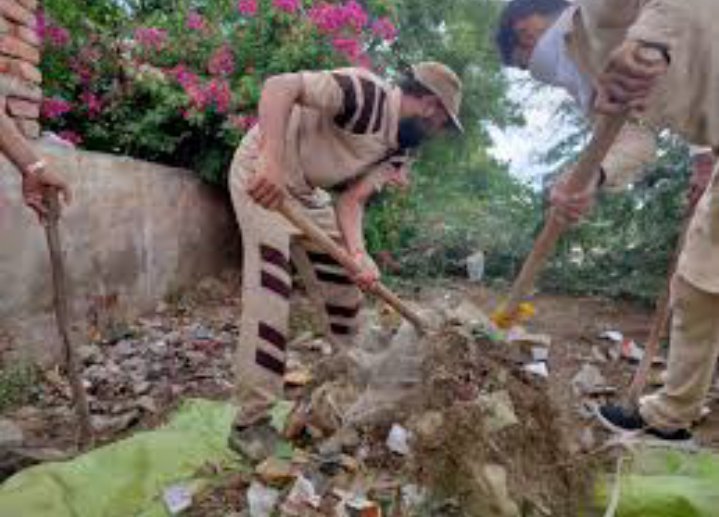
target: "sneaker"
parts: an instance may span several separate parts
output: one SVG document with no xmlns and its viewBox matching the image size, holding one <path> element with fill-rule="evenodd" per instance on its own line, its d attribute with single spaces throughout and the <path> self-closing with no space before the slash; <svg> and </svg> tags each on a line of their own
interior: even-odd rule
<svg viewBox="0 0 719 517">
<path fill-rule="evenodd" d="M 687 429 L 677 429 L 669 431 L 662 430 L 650 427 L 642 417 L 638 410 L 634 409 L 627 409 L 619 405 L 609 404 L 598 407 L 596 414 L 597 418 L 604 427 L 613 432 L 623 434 L 637 435 L 643 433 L 652 437 L 668 443 L 686 443 L 692 441 L 692 433 Z"/>
<path fill-rule="evenodd" d="M 642 431 L 648 426 L 637 410 L 629 410 L 619 405 L 607 404 L 598 407 L 596 411 L 596 415 L 600 423 L 608 430 L 615 433 L 630 433 L 637 434 Z"/>
</svg>

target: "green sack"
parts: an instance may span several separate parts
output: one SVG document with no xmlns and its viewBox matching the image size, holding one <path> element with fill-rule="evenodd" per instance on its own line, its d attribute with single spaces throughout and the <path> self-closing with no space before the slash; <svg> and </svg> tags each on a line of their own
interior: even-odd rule
<svg viewBox="0 0 719 517">
<path fill-rule="evenodd" d="M 191 400 L 185 402 L 166 426 L 157 430 L 139 433 L 125 440 L 99 448 L 67 462 L 43 464 L 18 473 L 0 486 L 0 517 L 94 517 L 163 516 L 167 515 L 162 496 L 165 489 L 178 482 L 190 482 L 199 469 L 208 463 L 227 464 L 238 459 L 227 446 L 227 439 L 236 409 L 228 403 L 199 400 Z"/>
<path fill-rule="evenodd" d="M 719 456 L 708 453 L 691 453 L 665 449 L 651 448 L 642 448 L 630 455 L 624 463 L 620 479 L 620 501 L 616 517 L 719 517 Z M 602 479 L 598 489 L 598 500 L 601 507 L 607 508 L 615 482 L 615 474 Z"/>
</svg>

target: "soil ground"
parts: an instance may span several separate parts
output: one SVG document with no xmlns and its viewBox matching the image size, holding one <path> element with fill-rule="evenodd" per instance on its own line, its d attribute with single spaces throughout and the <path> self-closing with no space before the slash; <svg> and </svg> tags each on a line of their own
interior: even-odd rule
<svg viewBox="0 0 719 517">
<path fill-rule="evenodd" d="M 573 450 L 579 454 L 601 444 L 605 436 L 595 423 L 582 409 L 586 399 L 576 394 L 571 387 L 573 378 L 586 363 L 598 366 L 609 386 L 617 387 L 620 394 L 630 381 L 635 366 L 623 359 L 612 359 L 609 351 L 612 345 L 599 337 L 603 331 L 617 330 L 640 343 L 647 337 L 651 323 L 652 311 L 632 303 L 588 297 L 541 295 L 536 298 L 537 315 L 527 326 L 529 331 L 550 334 L 552 342 L 548 363 L 549 371 L 549 396 L 558 412 L 558 425 L 568 434 Z M 201 324 L 218 334 L 223 331 L 224 341 L 236 336 L 240 310 L 239 285 L 226 282 L 220 292 L 191 297 L 179 312 L 150 315 L 144 319 L 164 318 L 169 326 L 180 321 L 183 325 Z M 158 426 L 183 397 L 202 396 L 222 399 L 230 396 L 227 380 L 230 370 L 228 352 L 214 359 L 213 368 L 224 371 L 223 383 L 218 383 L 209 378 L 197 379 L 180 389 L 171 390 L 157 400 L 159 407 L 154 413 L 143 412 L 131 428 L 101 436 L 101 443 L 118 439 L 135 430 Z M 65 449 L 72 440 L 70 432 L 71 412 L 44 411 L 43 401 L 39 400 L 38 409 L 16 408 L 4 415 L 17 421 L 24 429 L 32 445 Z M 421 305 L 440 298 L 469 299 L 489 313 L 496 302 L 496 294 L 484 288 L 454 281 L 434 283 L 404 296 Z M 200 508 L 216 508 L 223 505 L 225 510 L 239 510 L 243 504 L 243 494 L 249 480 L 248 476 L 234 473 L 213 494 L 207 494 L 204 503 L 194 509 L 192 515 L 202 515 Z M 703 447 L 719 448 L 719 398 L 710 398 L 707 404 L 712 413 L 697 427 L 696 434 Z M 293 320 L 294 333 L 300 333 L 313 327 L 311 309 L 305 299 L 297 299 Z"/>
</svg>

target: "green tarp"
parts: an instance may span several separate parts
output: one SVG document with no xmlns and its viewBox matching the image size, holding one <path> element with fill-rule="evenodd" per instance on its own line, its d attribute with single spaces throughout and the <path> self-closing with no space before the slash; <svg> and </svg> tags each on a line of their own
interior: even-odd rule
<svg viewBox="0 0 719 517">
<path fill-rule="evenodd" d="M 616 517 L 719 517 L 719 456 L 708 453 L 690 453 L 667 449 L 647 448 L 635 452 L 626 460 L 621 474 L 620 501 Z M 606 508 L 613 487 L 614 474 L 603 482 L 599 492 L 600 503 Z"/>
<path fill-rule="evenodd" d="M 190 482 L 201 467 L 209 463 L 228 463 L 237 460 L 226 444 L 235 410 L 227 403 L 191 400 L 184 403 L 167 425 L 158 430 L 139 433 L 125 440 L 99 448 L 68 462 L 46 464 L 28 469 L 7 480 L 0 488 L 0 517 L 94 517 L 167 516 L 162 496 L 167 487 L 179 482 Z"/>
</svg>

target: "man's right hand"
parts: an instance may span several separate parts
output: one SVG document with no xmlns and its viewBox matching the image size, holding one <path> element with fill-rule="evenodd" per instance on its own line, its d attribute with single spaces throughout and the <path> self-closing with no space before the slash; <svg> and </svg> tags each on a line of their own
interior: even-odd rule
<svg viewBox="0 0 719 517">
<path fill-rule="evenodd" d="M 595 203 L 596 195 L 598 190 L 597 185 L 593 183 L 586 189 L 582 191 L 570 191 L 568 185 L 568 181 L 573 171 L 571 171 L 562 175 L 552 188 L 550 195 L 550 201 L 554 210 L 553 213 L 564 224 L 574 225 L 580 222 L 592 209 Z"/>
<path fill-rule="evenodd" d="M 284 176 L 280 166 L 267 164 L 249 180 L 247 187 L 247 192 L 254 201 L 263 207 L 270 210 L 275 210 L 279 208 L 285 197 L 286 193 L 284 185 Z"/>
<path fill-rule="evenodd" d="M 65 204 L 68 205 L 72 202 L 72 192 L 66 182 L 51 170 L 45 170 L 39 174 L 35 173 L 27 173 L 23 175 L 22 188 L 23 197 L 26 205 L 35 211 L 41 221 L 47 216 L 48 209 L 45 203 L 47 196 L 51 194 L 52 190 L 57 190 Z"/>
</svg>

